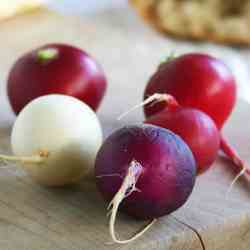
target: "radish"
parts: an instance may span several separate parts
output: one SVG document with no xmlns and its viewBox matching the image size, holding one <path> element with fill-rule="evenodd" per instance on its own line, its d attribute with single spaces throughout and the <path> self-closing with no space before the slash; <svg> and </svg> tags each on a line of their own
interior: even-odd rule
<svg viewBox="0 0 250 250">
<path fill-rule="evenodd" d="M 180 105 L 184 107 L 190 107 L 198 109 L 208 114 L 215 122 L 219 130 L 221 130 L 232 111 L 236 100 L 236 82 L 231 72 L 221 60 L 204 54 L 187 54 L 176 58 L 172 58 L 164 63 L 162 63 L 150 80 L 145 90 L 144 99 L 156 93 L 165 93 L 174 96 Z M 237 153 L 229 144 L 221 134 L 221 148 L 226 155 L 241 169 L 246 169 L 245 164 L 240 158 Z M 147 118 L 164 109 L 167 103 L 162 102 L 154 105 L 146 105 L 144 110 Z"/>
<path fill-rule="evenodd" d="M 156 101 L 159 98 L 164 99 L 168 105 L 165 109 L 150 117 L 146 119 L 145 123 L 156 125 L 170 130 L 180 136 L 187 144 L 190 148 L 195 158 L 197 165 L 197 173 L 200 174 L 207 170 L 214 162 L 217 156 L 220 146 L 220 134 L 215 123 L 208 115 L 201 111 L 193 108 L 181 107 L 173 97 L 165 94 L 157 95 L 156 93 L 155 97 Z"/>
<path fill-rule="evenodd" d="M 236 101 L 236 82 L 231 72 L 221 60 L 204 54 L 187 54 L 179 57 L 170 59 L 166 62 L 161 64 L 159 68 L 151 78 L 145 90 L 144 99 L 156 93 L 166 93 L 174 96 L 180 105 L 199 109 L 208 114 L 216 123 L 220 130 L 231 113 Z M 145 110 L 146 118 L 156 113 L 165 107 L 165 103 L 160 103 L 151 107 L 150 105 L 145 106 Z"/>
<path fill-rule="evenodd" d="M 89 172 L 93 168 L 96 155 L 102 143 L 102 130 L 98 119 L 94 111 L 85 104 L 73 97 L 61 95 L 48 95 L 36 99 L 29 103 L 19 114 L 15 122 L 11 135 L 11 145 L 14 156 L 10 156 L 0 155 L 0 159 L 20 163 L 31 176 L 35 180 L 42 185 L 51 186 L 60 186 L 74 183 Z"/>
<path fill-rule="evenodd" d="M 196 164 L 192 152 L 183 140 L 171 131 L 156 126 L 143 124 L 145 125 L 130 126 L 119 129 L 107 138 L 99 151 L 97 155 L 95 166 L 96 185 L 106 200 L 110 202 L 109 208 L 111 209 L 110 228 L 110 233 L 114 242 L 121 244 L 131 242 L 140 236 L 151 226 L 155 219 L 171 213 L 182 206 L 187 200 L 191 193 L 195 183 L 196 173 Z M 143 230 L 128 240 L 121 240 L 117 238 L 114 227 L 116 216 L 119 205 L 123 211 L 132 216 L 141 219 L 152 219 L 152 222 Z"/>
<path fill-rule="evenodd" d="M 60 94 L 69 95 L 75 97 L 89 105 L 92 109 L 96 110 L 98 107 L 104 95 L 107 85 L 104 73 L 100 66 L 90 55 L 78 48 L 64 44 L 49 44 L 31 51 L 19 58 L 13 66 L 9 74 L 7 89 L 10 103 L 14 112 L 18 114 L 29 102 L 38 97 L 50 94 Z"/>
</svg>

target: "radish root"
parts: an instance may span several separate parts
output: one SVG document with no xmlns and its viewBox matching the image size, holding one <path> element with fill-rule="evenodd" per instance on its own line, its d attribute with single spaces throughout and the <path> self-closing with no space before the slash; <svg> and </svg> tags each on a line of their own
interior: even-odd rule
<svg viewBox="0 0 250 250">
<path fill-rule="evenodd" d="M 243 169 L 244 171 L 243 175 L 244 174 L 250 175 L 250 170 L 243 161 L 235 150 L 229 144 L 223 136 L 221 136 L 221 149 L 226 156 L 233 161 L 234 165 L 242 170 Z"/>
<path fill-rule="evenodd" d="M 227 199 L 237 181 L 239 180 L 239 178 L 245 175 L 248 176 L 250 175 L 250 170 L 243 161 L 235 150 L 231 147 L 223 136 L 221 136 L 221 149 L 228 158 L 231 159 L 235 166 L 239 168 L 240 170 L 240 171 L 233 180 L 228 189 L 226 195 L 226 197 Z"/>
<path fill-rule="evenodd" d="M 241 176 L 245 175 L 245 174 L 247 170 L 247 168 L 243 166 L 243 167 L 239 174 L 237 174 L 237 175 L 232 182 L 229 187 L 227 191 L 226 198 L 228 198 L 228 197 L 231 192 L 233 188 L 233 187 L 238 180 Z"/>
<path fill-rule="evenodd" d="M 115 228 L 114 228 L 118 210 L 120 204 L 124 199 L 136 191 L 139 192 L 141 191 L 136 188 L 136 184 L 143 170 L 141 164 L 135 160 L 133 160 L 130 164 L 128 171 L 126 175 L 120 188 L 110 203 L 107 209 L 108 209 L 110 214 L 109 229 L 111 237 L 114 243 L 122 244 L 126 244 L 135 240 L 141 236 L 153 225 L 156 220 L 156 219 L 152 220 L 144 229 L 135 235 L 131 238 L 127 240 L 119 240 L 116 235 Z"/>
<path fill-rule="evenodd" d="M 117 119 L 120 120 L 127 116 L 130 113 L 137 109 L 146 105 L 151 104 L 152 106 L 160 102 L 166 102 L 169 107 L 178 107 L 179 105 L 175 98 L 172 96 L 168 94 L 164 94 L 156 93 L 146 99 L 142 102 L 136 105 L 127 111 L 120 115 Z"/>
<path fill-rule="evenodd" d="M 25 164 L 40 164 L 44 163 L 45 159 L 49 157 L 49 155 L 48 151 L 40 151 L 38 155 L 28 156 L 15 156 L 1 155 L 0 153 L 0 160 L 10 162 L 19 162 Z"/>
</svg>

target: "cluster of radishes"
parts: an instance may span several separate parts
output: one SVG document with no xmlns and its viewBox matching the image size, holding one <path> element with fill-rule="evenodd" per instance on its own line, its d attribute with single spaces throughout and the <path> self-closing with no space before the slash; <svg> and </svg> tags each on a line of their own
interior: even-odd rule
<svg viewBox="0 0 250 250">
<path fill-rule="evenodd" d="M 147 85 L 144 96 L 144 101 L 140 106 L 145 106 L 146 121 L 141 125 L 124 127 L 113 133 L 102 143 L 102 131 L 100 123 L 94 111 L 98 108 L 106 89 L 106 81 L 103 71 L 94 59 L 80 49 L 68 45 L 50 44 L 30 52 L 19 59 L 11 70 L 8 81 L 8 96 L 14 112 L 18 115 L 11 134 L 11 142 L 14 156 L 0 155 L 0 159 L 19 162 L 35 180 L 42 184 L 52 186 L 61 186 L 77 182 L 95 166 L 95 176 L 98 189 L 110 203 L 111 214 L 110 221 L 110 234 L 116 243 L 127 243 L 137 238 L 145 232 L 157 218 L 169 214 L 183 205 L 191 194 L 197 175 L 208 169 L 216 159 L 219 149 L 223 150 L 243 172 L 248 172 L 243 162 L 222 136 L 220 131 L 235 105 L 236 95 L 236 84 L 231 72 L 220 60 L 203 54 L 189 54 L 174 58 L 162 63 Z M 118 207 L 132 216 L 142 219 L 153 219 L 151 223 L 141 232 L 128 240 L 119 240 L 115 234 L 114 225 Z"/>
<path fill-rule="evenodd" d="M 50 44 L 32 51 L 26 54 L 19 59 L 12 68 L 9 76 L 7 90 L 11 106 L 16 114 L 18 115 L 13 128 L 11 136 L 12 149 L 15 156 L 1 156 L 2 160 L 7 160 L 21 162 L 30 175 L 41 184 L 52 186 L 60 186 L 74 183 L 80 180 L 82 176 L 88 173 L 93 169 L 96 155 L 102 143 L 102 131 L 100 123 L 97 116 L 94 111 L 97 109 L 104 95 L 106 87 L 106 80 L 103 71 L 96 61 L 82 50 L 68 45 L 58 44 Z"/>
</svg>

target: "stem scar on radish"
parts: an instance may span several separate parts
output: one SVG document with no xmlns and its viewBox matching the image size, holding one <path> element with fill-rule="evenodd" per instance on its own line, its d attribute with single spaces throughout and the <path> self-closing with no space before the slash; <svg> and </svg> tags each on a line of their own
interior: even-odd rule
<svg viewBox="0 0 250 250">
<path fill-rule="evenodd" d="M 24 167 L 34 180 L 43 185 L 50 186 L 61 186 L 76 183 L 93 168 L 96 155 L 102 143 L 102 131 L 100 123 L 94 111 L 85 104 L 77 99 L 69 96 L 59 95 L 48 95 L 36 99 L 29 103 L 19 114 L 12 129 L 11 138 L 11 145 L 14 156 L 0 155 L 1 160 L 19 163 Z"/>
<path fill-rule="evenodd" d="M 145 100 L 137 105 L 136 105 L 127 111 L 120 115 L 117 119 L 120 120 L 122 119 L 130 113 L 135 110 L 148 104 L 150 104 L 150 106 L 154 106 L 157 103 L 159 103 L 163 101 L 169 104 L 172 104 L 169 106 L 174 107 L 179 105 L 175 99 L 170 95 L 165 94 L 161 94 L 155 93 L 154 95 L 150 96 Z"/>
<path fill-rule="evenodd" d="M 97 110 L 105 94 L 107 83 L 105 75 L 103 70 L 96 60 L 81 49 L 65 44 L 47 44 L 47 45 L 40 47 L 25 54 L 18 59 L 12 67 L 8 76 L 7 91 L 10 104 L 16 115 L 31 101 L 38 97 L 50 94 L 62 94 L 72 96 L 82 101 L 88 105 L 94 110 Z"/>
<path fill-rule="evenodd" d="M 186 144 L 180 137 L 168 130 L 156 126 L 143 124 L 143 125 L 125 127 L 116 131 L 105 140 L 97 155 L 95 166 L 96 183 L 99 190 L 104 197 L 109 203 L 108 209 L 111 209 L 111 215 L 109 225 L 110 234 L 113 241 L 121 244 L 130 242 L 136 239 L 142 235 L 150 228 L 157 218 L 171 213 L 181 207 L 188 199 L 193 189 L 196 176 L 196 164 L 192 152 Z M 152 220 L 148 226 L 128 240 L 120 240 L 116 235 L 114 227 L 117 214 L 118 208 L 130 215 L 139 219 L 147 219 Z"/>
<path fill-rule="evenodd" d="M 208 114 L 215 122 L 219 130 L 221 130 L 224 124 L 232 112 L 236 102 L 237 90 L 235 78 L 229 68 L 220 60 L 214 57 L 205 54 L 195 53 L 190 53 L 168 60 L 164 63 L 161 63 L 159 67 L 149 80 L 144 93 L 144 100 L 156 93 L 164 93 L 169 94 L 176 98 L 179 104 L 184 107 L 189 107 L 198 109 Z M 238 154 L 232 148 L 223 136 L 221 134 L 221 149 L 229 159 L 231 159 L 238 167 L 240 172 L 244 167 L 245 163 L 240 158 Z M 144 110 L 146 118 L 148 118 L 154 114 L 156 114 L 165 108 L 164 102 L 155 104 L 154 106 L 146 105 Z"/>
</svg>

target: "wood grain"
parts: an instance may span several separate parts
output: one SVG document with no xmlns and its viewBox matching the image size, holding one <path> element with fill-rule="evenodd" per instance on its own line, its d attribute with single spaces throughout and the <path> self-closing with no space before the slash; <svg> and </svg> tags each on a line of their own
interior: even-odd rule
<svg viewBox="0 0 250 250">
<path fill-rule="evenodd" d="M 106 205 L 96 190 L 93 178 L 89 177 L 76 186 L 66 189 L 51 189 L 42 187 L 34 183 L 18 166 L 1 164 L 0 179 L 0 249 L 9 250 L 89 250 L 121 249 L 126 250 L 198 250 L 202 249 L 200 241 L 194 231 L 188 227 L 176 221 L 175 217 L 197 229 L 205 244 L 207 250 L 244 250 L 249 249 L 250 241 L 250 195 L 248 183 L 242 179 L 235 187 L 227 200 L 225 195 L 233 176 L 230 163 L 221 157 L 217 160 L 212 170 L 197 179 L 197 183 L 191 198 L 185 206 L 172 215 L 160 219 L 150 231 L 134 243 L 122 246 L 105 244 L 110 240 L 107 228 Z M 109 88 L 104 102 L 99 113 L 106 135 L 115 129 L 127 124 L 134 124 L 142 121 L 143 117 L 140 110 L 128 116 L 126 120 L 117 122 L 116 118 L 125 110 L 141 100 L 144 87 L 148 78 L 155 68 L 162 55 L 166 55 L 172 50 L 204 50 L 204 45 L 181 44 L 173 40 L 166 40 L 156 34 L 142 25 L 128 9 L 101 13 L 92 17 L 73 18 L 63 17 L 44 11 L 38 12 L 17 18 L 1 24 L 0 29 L 1 48 L 0 73 L 0 128 L 1 152 L 10 153 L 9 136 L 14 119 L 7 101 L 5 90 L 7 74 L 11 66 L 18 56 L 31 49 L 48 42 L 66 42 L 82 47 L 97 58 L 104 67 L 109 81 Z M 239 101 L 236 109 L 224 132 L 246 160 L 250 163 L 250 142 L 249 138 L 250 122 L 249 106 L 244 101 Z M 147 223 L 136 220 L 121 214 L 117 224 L 117 229 L 122 237 L 127 237 Z"/>
</svg>

